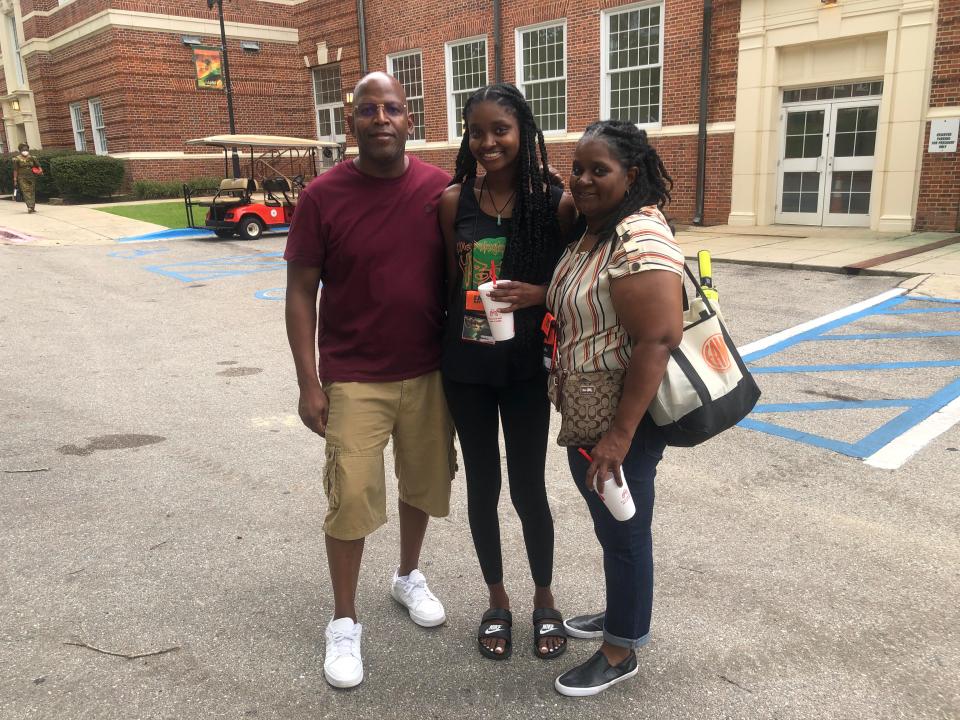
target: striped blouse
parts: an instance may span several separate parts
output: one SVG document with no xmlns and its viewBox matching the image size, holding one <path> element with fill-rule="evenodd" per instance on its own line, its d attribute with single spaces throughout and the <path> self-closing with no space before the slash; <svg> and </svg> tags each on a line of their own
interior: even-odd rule
<svg viewBox="0 0 960 720">
<path fill-rule="evenodd" d="M 547 306 L 557 319 L 557 363 L 563 370 L 585 372 L 603 370 L 626 369 L 629 365 L 632 343 L 615 312 L 610 292 L 611 280 L 635 273 L 651 270 L 666 270 L 683 276 L 684 256 L 674 239 L 666 219 L 655 206 L 647 206 L 625 219 L 617 228 L 620 237 L 593 252 L 577 252 L 579 241 L 570 245 L 559 260 L 547 292 Z"/>
</svg>

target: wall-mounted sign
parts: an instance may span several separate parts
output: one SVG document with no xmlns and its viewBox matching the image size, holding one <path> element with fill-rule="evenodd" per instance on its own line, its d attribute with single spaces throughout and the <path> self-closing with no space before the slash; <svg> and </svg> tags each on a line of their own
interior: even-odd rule
<svg viewBox="0 0 960 720">
<path fill-rule="evenodd" d="M 951 119 L 941 119 L 931 120 L 930 134 L 928 148 L 928 152 L 933 153 L 939 153 L 956 152 L 958 148 L 958 135 L 960 135 L 960 118 L 953 118 Z"/>
<path fill-rule="evenodd" d="M 196 84 L 198 89 L 217 90 L 224 90 L 224 83 L 222 65 L 222 55 L 220 47 L 194 47 L 194 56 L 196 71 Z"/>
</svg>

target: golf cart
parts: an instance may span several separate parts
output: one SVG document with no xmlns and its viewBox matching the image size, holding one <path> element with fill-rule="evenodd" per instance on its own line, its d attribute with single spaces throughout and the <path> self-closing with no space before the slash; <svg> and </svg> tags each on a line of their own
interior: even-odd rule
<svg viewBox="0 0 960 720">
<path fill-rule="evenodd" d="M 312 179 L 343 158 L 343 147 L 336 142 L 276 136 L 244 135 L 218 135 L 186 141 L 187 146 L 219 147 L 224 153 L 224 178 L 213 197 L 195 198 L 189 185 L 182 186 L 188 223 L 191 228 L 212 230 L 220 239 L 236 235 L 249 240 L 260 238 L 265 229 L 289 226 L 300 193 Z M 232 148 L 236 148 L 242 153 L 241 177 L 232 177 L 230 170 Z M 198 208 L 205 208 L 203 223 L 198 225 L 194 215 Z"/>
</svg>

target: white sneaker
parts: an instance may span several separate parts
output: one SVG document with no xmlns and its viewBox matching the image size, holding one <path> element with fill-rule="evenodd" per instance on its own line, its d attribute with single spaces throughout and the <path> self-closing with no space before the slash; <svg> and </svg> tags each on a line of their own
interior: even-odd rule
<svg viewBox="0 0 960 720">
<path fill-rule="evenodd" d="M 349 688 L 360 684 L 363 679 L 363 667 L 360 648 L 362 629 L 361 624 L 355 622 L 350 618 L 340 618 L 330 622 L 326 629 L 326 657 L 324 665 L 324 675 L 329 684 L 338 688 Z"/>
<path fill-rule="evenodd" d="M 415 568 L 406 578 L 399 577 L 395 571 L 391 592 L 393 598 L 408 609 L 411 619 L 417 624 L 424 627 L 433 627 L 441 625 L 445 622 L 446 618 L 444 609 L 441 603 L 427 587 L 425 576 Z"/>
</svg>

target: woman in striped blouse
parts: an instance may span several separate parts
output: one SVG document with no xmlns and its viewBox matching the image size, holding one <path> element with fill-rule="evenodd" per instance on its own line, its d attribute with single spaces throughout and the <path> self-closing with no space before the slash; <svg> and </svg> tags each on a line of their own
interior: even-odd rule
<svg viewBox="0 0 960 720">
<path fill-rule="evenodd" d="M 661 210 L 669 201 L 672 181 L 645 133 L 629 122 L 605 121 L 589 126 L 576 147 L 569 186 L 581 216 L 582 235 L 560 258 L 547 293 L 547 304 L 557 319 L 558 366 L 568 373 L 621 369 L 626 371 L 622 395 L 610 430 L 588 452 L 593 462 L 587 462 L 576 447 L 568 447 L 568 461 L 575 481 L 588 506 L 603 553 L 606 584 L 606 607 L 603 613 L 573 618 L 565 622 L 569 635 L 604 639 L 599 651 L 587 661 L 558 677 L 554 686 L 561 694 L 573 696 L 593 695 L 638 673 L 635 649 L 647 643 L 652 605 L 653 567 L 651 529 L 656 468 L 666 445 L 646 411 L 663 377 L 671 351 L 683 337 L 681 287 L 684 257 Z M 594 490 L 610 472 L 615 476 L 620 465 L 637 507 L 636 515 L 624 522 L 615 519 Z"/>
</svg>

